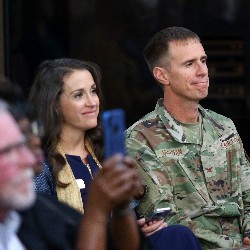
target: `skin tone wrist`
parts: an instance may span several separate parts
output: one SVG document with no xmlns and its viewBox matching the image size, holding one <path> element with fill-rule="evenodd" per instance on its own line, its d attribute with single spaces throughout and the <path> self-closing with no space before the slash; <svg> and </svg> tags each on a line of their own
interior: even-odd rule
<svg viewBox="0 0 250 250">
<path fill-rule="evenodd" d="M 92 208 L 88 209 L 85 209 L 84 217 L 86 217 L 90 219 L 92 221 L 93 221 L 105 224 L 108 222 L 108 217 L 107 213 L 102 210 L 96 210 Z"/>
<path fill-rule="evenodd" d="M 132 214 L 132 211 L 129 205 L 127 205 L 127 206 L 119 208 L 114 209 L 112 215 L 115 216 L 127 216 Z"/>
</svg>

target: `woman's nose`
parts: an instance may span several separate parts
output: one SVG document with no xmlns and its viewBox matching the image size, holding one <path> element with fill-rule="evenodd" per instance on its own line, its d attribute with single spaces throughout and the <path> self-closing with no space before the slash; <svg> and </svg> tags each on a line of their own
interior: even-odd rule
<svg viewBox="0 0 250 250">
<path fill-rule="evenodd" d="M 95 98 L 89 94 L 89 95 L 86 96 L 86 104 L 88 105 L 92 105 L 90 106 L 95 105 Z"/>
</svg>

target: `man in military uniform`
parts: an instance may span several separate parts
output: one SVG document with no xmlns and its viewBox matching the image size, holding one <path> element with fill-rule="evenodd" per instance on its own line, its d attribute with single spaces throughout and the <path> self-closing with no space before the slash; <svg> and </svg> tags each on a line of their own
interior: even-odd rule
<svg viewBox="0 0 250 250">
<path fill-rule="evenodd" d="M 164 219 L 168 225 L 181 224 L 190 227 L 199 239 L 204 249 L 239 247 L 243 245 L 250 245 L 250 165 L 246 157 L 240 137 L 233 123 L 230 119 L 199 106 L 199 101 L 205 98 L 208 94 L 209 81 L 206 61 L 207 57 L 199 38 L 193 31 L 180 27 L 170 27 L 160 31 L 149 41 L 144 50 L 144 56 L 155 79 L 161 85 L 164 95 L 163 99 L 158 100 L 155 110 L 145 116 L 129 128 L 126 132 L 126 139 L 128 154 L 135 159 L 144 186 L 138 209 L 140 215 L 145 216 L 155 208 L 166 207 L 171 207 L 173 212 Z"/>
</svg>

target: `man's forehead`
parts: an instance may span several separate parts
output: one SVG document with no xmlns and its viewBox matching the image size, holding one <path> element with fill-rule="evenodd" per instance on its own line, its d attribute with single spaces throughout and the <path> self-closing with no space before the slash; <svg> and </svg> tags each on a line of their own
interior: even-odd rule
<svg viewBox="0 0 250 250">
<path fill-rule="evenodd" d="M 169 52 L 168 56 L 171 58 L 178 57 L 183 57 L 187 59 L 192 59 L 192 57 L 197 57 L 206 56 L 205 50 L 204 49 L 200 41 L 197 39 L 192 38 L 192 39 L 181 40 L 173 41 L 169 44 Z"/>
<path fill-rule="evenodd" d="M 172 45 L 179 46 L 183 46 L 191 44 L 193 44 L 198 43 L 196 44 L 201 44 L 201 43 L 198 39 L 194 38 L 187 38 L 189 39 L 181 40 L 175 40 L 170 42 L 169 44 Z"/>
<path fill-rule="evenodd" d="M 5 146 L 16 142 L 19 141 L 22 136 L 21 134 L 18 126 L 11 114 L 6 111 L 1 111 L 0 114 L 0 148 L 6 147 Z"/>
</svg>

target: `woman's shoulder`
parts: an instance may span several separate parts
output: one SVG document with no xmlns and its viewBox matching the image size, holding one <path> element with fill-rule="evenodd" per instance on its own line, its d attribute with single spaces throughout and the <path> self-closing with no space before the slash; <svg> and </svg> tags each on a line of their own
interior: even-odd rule
<svg viewBox="0 0 250 250">
<path fill-rule="evenodd" d="M 51 195 L 56 196 L 56 189 L 54 180 L 52 172 L 52 168 L 48 163 L 47 161 L 44 161 L 42 165 L 42 168 L 40 174 L 36 175 L 34 178 L 34 185 L 35 191 L 39 193 L 43 193 Z"/>
<path fill-rule="evenodd" d="M 41 172 L 35 177 L 35 179 L 48 178 L 52 177 L 52 168 L 50 164 L 46 161 L 45 160 L 42 164 L 41 168 Z"/>
</svg>

